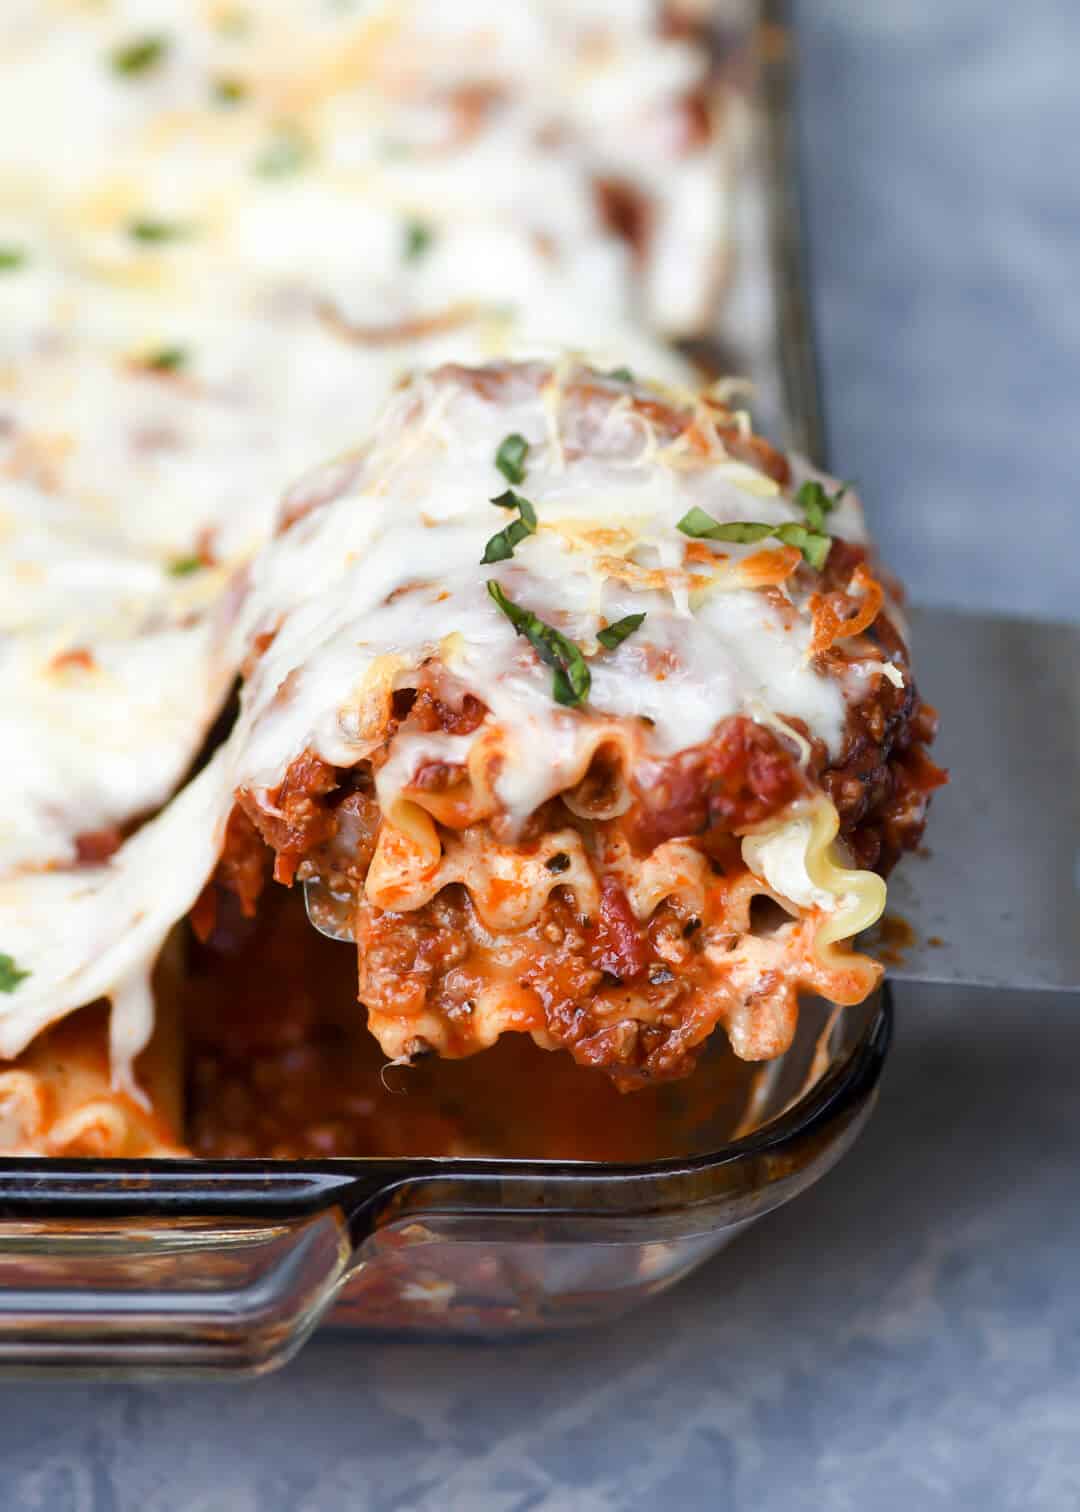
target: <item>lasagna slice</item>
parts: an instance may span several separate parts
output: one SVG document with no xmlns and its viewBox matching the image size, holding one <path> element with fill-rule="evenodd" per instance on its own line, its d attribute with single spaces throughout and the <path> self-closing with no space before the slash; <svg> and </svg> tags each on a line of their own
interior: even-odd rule
<svg viewBox="0 0 1080 1512">
<path fill-rule="evenodd" d="M 366 448 L 312 475 L 287 495 L 277 537 L 247 579 L 239 621 L 246 677 L 239 720 L 222 757 L 233 801 L 217 877 L 255 908 L 267 848 L 278 883 L 308 883 L 357 945 L 360 996 L 372 1031 L 392 1060 L 473 1054 L 513 1030 L 605 1070 L 623 1087 L 684 1075 L 718 1024 L 744 1059 L 774 1058 L 792 1042 L 800 993 L 853 1005 L 875 988 L 882 968 L 847 945 L 885 906 L 884 873 L 921 835 L 930 791 L 944 778 L 925 755 L 934 715 L 918 701 L 894 598 L 876 566 L 854 494 L 774 451 L 716 391 L 685 396 L 577 365 L 528 362 L 442 368 L 412 380 L 392 401 Z"/>
</svg>

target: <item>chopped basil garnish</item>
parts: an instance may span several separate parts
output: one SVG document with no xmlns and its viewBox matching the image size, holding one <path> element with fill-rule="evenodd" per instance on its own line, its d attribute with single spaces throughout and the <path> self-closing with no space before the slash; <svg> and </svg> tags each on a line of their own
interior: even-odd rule
<svg viewBox="0 0 1080 1512">
<path fill-rule="evenodd" d="M 683 516 L 676 527 L 684 534 L 696 539 L 711 539 L 746 544 L 757 542 L 771 535 L 774 527 L 768 524 L 755 522 L 719 522 L 698 507 L 694 507 Z"/>
<path fill-rule="evenodd" d="M 525 462 L 529 449 L 529 442 L 518 433 L 511 433 L 505 437 L 499 446 L 495 455 L 495 465 L 510 484 L 520 484 L 524 481 L 526 473 Z"/>
<path fill-rule="evenodd" d="M 517 634 L 525 636 L 543 663 L 554 669 L 552 692 L 554 700 L 561 705 L 572 707 L 580 706 L 587 699 L 591 684 L 591 675 L 581 651 L 573 642 L 531 612 L 517 605 L 506 596 L 498 582 L 493 579 L 487 581 L 488 592 L 502 613 L 509 619 Z"/>
<path fill-rule="evenodd" d="M 185 348 L 177 346 L 159 348 L 150 352 L 141 359 L 141 365 L 151 371 L 161 373 L 170 373 L 178 371 L 187 363 L 188 353 Z"/>
<path fill-rule="evenodd" d="M 598 632 L 597 639 L 601 645 L 610 650 L 614 650 L 641 626 L 647 616 L 644 612 L 626 616 L 603 629 Z"/>
<path fill-rule="evenodd" d="M 537 528 L 537 517 L 531 502 L 510 489 L 490 501 L 502 508 L 518 509 L 519 519 L 491 537 L 486 546 L 481 562 L 488 564 L 511 558 L 515 548 L 528 536 L 535 533 Z"/>
<path fill-rule="evenodd" d="M 184 239 L 190 235 L 190 227 L 184 223 L 149 217 L 139 217 L 128 223 L 128 232 L 132 239 L 145 244 L 160 244 Z"/>
<path fill-rule="evenodd" d="M 677 527 L 680 532 L 692 538 L 719 539 L 735 541 L 754 541 L 762 539 L 769 534 L 771 527 L 766 525 L 740 523 L 732 525 L 723 525 L 703 510 L 694 506 L 679 521 Z"/>
<path fill-rule="evenodd" d="M 312 155 L 312 145 L 309 139 L 299 127 L 291 123 L 284 123 L 278 127 L 274 137 L 255 160 L 255 170 L 260 176 L 270 178 L 283 178 L 299 172 Z"/>
<path fill-rule="evenodd" d="M 11 994 L 20 983 L 32 974 L 28 971 L 20 969 L 13 958 L 7 954 L 0 953 L 0 992 Z"/>
<path fill-rule="evenodd" d="M 635 380 L 630 368 L 625 366 L 621 366 L 609 371 L 606 376 L 611 380 L 622 383 L 631 383 Z"/>
<path fill-rule="evenodd" d="M 168 564 L 167 571 L 172 577 L 183 577 L 191 575 L 201 570 L 205 564 L 197 554 L 183 557 L 177 558 Z"/>
<path fill-rule="evenodd" d="M 240 103 L 247 97 L 248 91 L 246 84 L 241 80 L 234 77 L 222 77 L 214 81 L 212 93 L 214 99 L 220 104 L 229 106 Z"/>
<path fill-rule="evenodd" d="M 5 245 L 0 247 L 0 272 L 10 272 L 15 271 L 23 267 L 28 259 L 25 250 L 15 246 Z"/>
<path fill-rule="evenodd" d="M 403 255 L 406 262 L 414 262 L 420 260 L 430 248 L 434 239 L 434 233 L 431 227 L 417 219 L 406 223 L 404 235 Z"/>
<path fill-rule="evenodd" d="M 820 572 L 825 566 L 832 544 L 832 538 L 827 534 L 812 530 L 797 523 L 788 523 L 777 527 L 773 533 L 780 540 L 799 549 L 808 565 Z"/>
<path fill-rule="evenodd" d="M 834 495 L 829 495 L 821 483 L 815 480 L 808 480 L 801 485 L 796 495 L 796 502 L 804 511 L 808 524 L 812 530 L 822 532 L 825 528 L 826 517 L 839 504 L 847 490 L 847 485 L 842 485 Z"/>
<path fill-rule="evenodd" d="M 110 56 L 110 64 L 113 72 L 119 75 L 130 77 L 142 74 L 154 67 L 162 60 L 168 49 L 168 40 L 160 35 L 148 35 L 114 49 Z"/>
<path fill-rule="evenodd" d="M 693 538 L 749 544 L 771 537 L 798 548 L 809 565 L 819 571 L 824 567 L 831 545 L 831 538 L 796 522 L 789 522 L 774 526 L 759 522 L 718 522 L 698 507 L 694 507 L 683 516 L 677 527 L 682 533 Z"/>
</svg>

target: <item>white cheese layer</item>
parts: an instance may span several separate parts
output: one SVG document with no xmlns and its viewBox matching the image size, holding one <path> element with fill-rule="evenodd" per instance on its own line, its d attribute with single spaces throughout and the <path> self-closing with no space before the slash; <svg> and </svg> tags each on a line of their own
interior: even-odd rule
<svg viewBox="0 0 1080 1512">
<path fill-rule="evenodd" d="M 401 374 L 420 364 L 569 346 L 679 380 L 686 369 L 646 331 L 701 323 L 722 235 L 721 213 L 686 217 L 688 189 L 710 182 L 703 204 L 721 205 L 726 133 L 687 145 L 677 131 L 686 100 L 708 82 L 703 48 L 659 35 L 651 4 L 405 0 L 353 7 L 312 0 L 121 0 L 106 5 L 7 0 L 0 7 L 0 631 L 38 636 L 18 652 L 18 697 L 5 700 L 0 736 L 12 751 L 0 837 L 0 871 L 70 863 L 79 833 L 146 814 L 163 801 L 197 752 L 230 678 L 219 638 L 199 629 L 231 575 L 267 538 L 282 489 L 297 473 L 362 436 Z M 594 189 L 598 176 L 625 179 L 655 202 L 656 246 L 642 261 L 605 226 Z M 53 676 L 51 657 L 65 651 L 88 653 L 96 677 Z M 679 277 L 647 271 L 679 241 Z M 153 647 L 153 689 L 141 670 Z M 657 278 L 678 303 L 654 296 Z"/>
<path fill-rule="evenodd" d="M 462 747 L 500 730 L 504 757 L 493 787 L 500 804 L 517 824 L 580 777 L 604 729 L 629 726 L 641 756 L 664 756 L 706 740 L 720 719 L 737 713 L 796 716 L 837 756 L 843 743 L 848 694 L 839 679 L 821 674 L 810 660 L 812 617 L 805 603 L 755 591 L 739 572 L 761 546 L 726 545 L 689 564 L 678 521 L 695 506 L 720 522 L 752 520 L 773 524 L 802 520 L 802 510 L 769 479 L 719 452 L 708 465 L 688 466 L 677 452 L 665 457 L 659 438 L 617 385 L 597 386 L 586 400 L 574 384 L 584 376 L 533 367 L 488 370 L 488 386 L 450 370 L 421 380 L 393 402 L 349 491 L 294 523 L 256 563 L 240 635 L 277 628 L 246 692 L 239 782 L 253 790 L 276 788 L 293 760 L 310 748 L 333 765 L 348 766 L 368 756 L 381 740 L 381 728 L 357 712 L 371 692 L 373 668 L 391 662 L 393 688 L 412 687 L 422 664 L 440 660 L 458 689 L 485 703 L 490 718 Z M 552 700 L 552 675 L 491 600 L 488 581 L 585 650 L 592 688 L 584 709 L 565 709 Z M 519 489 L 535 507 L 539 530 L 518 545 L 511 560 L 482 567 L 486 542 L 515 516 L 490 502 L 507 487 L 494 462 L 501 441 L 513 433 L 528 440 L 527 474 Z M 445 736 L 401 733 L 376 782 L 385 811 L 424 763 L 441 758 Z M 643 611 L 646 624 L 613 652 L 598 646 L 602 626 Z M 837 532 L 858 521 L 853 502 L 835 514 Z"/>
</svg>

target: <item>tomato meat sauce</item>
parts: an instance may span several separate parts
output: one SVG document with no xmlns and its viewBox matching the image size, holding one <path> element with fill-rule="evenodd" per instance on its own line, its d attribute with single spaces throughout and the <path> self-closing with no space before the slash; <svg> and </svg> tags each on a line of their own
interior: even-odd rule
<svg viewBox="0 0 1080 1512">
<path fill-rule="evenodd" d="M 193 940 L 186 970 L 175 988 L 188 1037 L 187 1140 L 194 1154 L 207 1158 L 484 1155 L 516 1158 L 642 1161 L 695 1151 L 706 1129 L 710 1149 L 732 1136 L 746 1108 L 756 1072 L 718 1039 L 691 1082 L 649 1088 L 633 1098 L 622 1097 L 603 1074 L 540 1049 L 524 1035 L 506 1035 L 483 1056 L 459 1061 L 423 1057 L 410 1066 L 389 1064 L 366 1027 L 365 1011 L 357 1001 L 353 952 L 318 935 L 308 924 L 298 892 L 269 889 L 255 918 L 245 918 L 235 897 L 220 898 L 215 926 L 204 941 Z"/>
</svg>

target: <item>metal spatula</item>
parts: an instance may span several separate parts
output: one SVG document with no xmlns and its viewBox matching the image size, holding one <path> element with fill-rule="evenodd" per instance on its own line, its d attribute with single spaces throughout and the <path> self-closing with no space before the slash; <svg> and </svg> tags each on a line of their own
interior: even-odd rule
<svg viewBox="0 0 1080 1512">
<path fill-rule="evenodd" d="M 890 878 L 885 926 L 862 943 L 882 956 L 895 980 L 1023 989 L 1080 990 L 1080 629 L 1008 618 L 925 610 L 913 616 L 914 660 L 921 693 L 942 712 L 941 732 L 933 756 L 952 771 L 950 785 L 933 796 L 925 852 L 904 858 Z"/>
<path fill-rule="evenodd" d="M 934 758 L 951 769 L 952 783 L 934 796 L 924 854 L 904 858 L 890 880 L 886 920 L 861 943 L 884 959 L 894 980 L 1023 989 L 1080 990 L 1080 628 L 1002 617 L 924 610 L 913 615 L 913 659 L 920 692 L 943 716 Z M 788 0 L 763 0 L 770 44 L 761 49 L 762 91 L 765 101 L 757 173 L 748 180 L 764 194 L 757 262 L 769 270 L 766 297 L 758 302 L 759 324 L 748 343 L 753 374 L 762 393 L 780 392 L 776 425 L 792 447 L 820 460 L 828 458 L 827 432 L 808 289 L 794 112 L 794 58 Z"/>
<path fill-rule="evenodd" d="M 951 769 L 951 783 L 933 798 L 927 848 L 902 860 L 889 882 L 889 905 L 884 922 L 860 943 L 885 961 L 893 980 L 1022 989 L 1080 990 L 1080 629 L 998 617 L 923 610 L 914 617 L 915 652 L 921 690 L 945 714 L 935 757 Z M 321 932 L 341 941 L 350 939 L 348 911 L 317 884 L 305 885 L 308 916 Z"/>
</svg>

